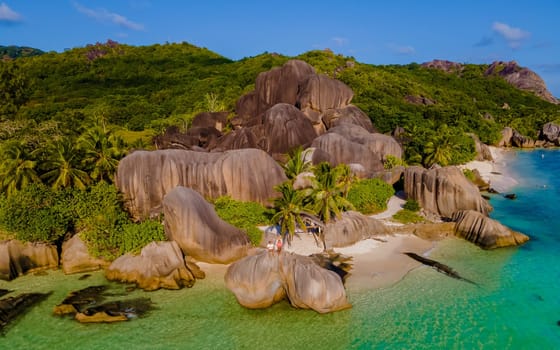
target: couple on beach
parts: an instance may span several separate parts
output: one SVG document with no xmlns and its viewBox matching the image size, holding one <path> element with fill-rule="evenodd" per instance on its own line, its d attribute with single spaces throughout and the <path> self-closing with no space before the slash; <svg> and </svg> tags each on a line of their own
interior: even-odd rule
<svg viewBox="0 0 560 350">
<path fill-rule="evenodd" d="M 274 251 L 280 253 L 282 248 L 283 243 L 281 237 L 278 237 L 276 241 L 274 242 L 271 240 L 269 240 L 267 245 L 267 249 L 269 252 L 273 252 Z"/>
</svg>

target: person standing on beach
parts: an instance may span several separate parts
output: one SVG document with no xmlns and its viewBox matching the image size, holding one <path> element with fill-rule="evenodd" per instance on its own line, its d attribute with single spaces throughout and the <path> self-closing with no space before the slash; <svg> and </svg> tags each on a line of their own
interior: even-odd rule
<svg viewBox="0 0 560 350">
<path fill-rule="evenodd" d="M 279 237 L 276 242 L 276 249 L 278 253 L 280 253 L 282 248 L 283 243 L 281 238 Z"/>
</svg>

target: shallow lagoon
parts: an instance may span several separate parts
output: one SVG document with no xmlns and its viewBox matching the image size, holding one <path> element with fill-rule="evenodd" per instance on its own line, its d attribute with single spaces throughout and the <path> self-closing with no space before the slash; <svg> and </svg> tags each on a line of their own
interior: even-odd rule
<svg viewBox="0 0 560 350">
<path fill-rule="evenodd" d="M 560 347 L 560 327 L 556 324 L 560 317 L 560 268 L 558 261 L 560 242 L 560 178 L 555 177 L 560 169 L 560 151 L 517 152 L 510 164 L 520 183 L 513 191 L 518 195 L 516 200 L 507 200 L 498 195 L 492 197 L 493 216 L 508 226 L 530 235 L 532 240 L 522 247 L 492 251 L 484 251 L 459 239 L 449 239 L 439 243 L 430 256 L 452 267 L 466 278 L 477 282 L 477 286 L 447 277 L 428 267 L 421 267 L 412 271 L 396 285 L 379 290 L 347 290 L 353 309 L 325 315 L 318 314 L 313 311 L 295 310 L 285 302 L 266 310 L 247 310 L 238 305 L 233 295 L 225 289 L 221 276 L 212 276 L 197 282 L 193 288 L 176 291 L 145 292 L 137 290 L 127 294 L 127 298 L 150 297 L 157 308 L 146 317 L 119 324 L 80 324 L 70 319 L 52 316 L 52 309 L 71 291 L 89 286 L 107 283 L 101 272 L 93 273 L 89 279 L 79 280 L 80 275 L 66 276 L 59 271 L 49 271 L 46 276 L 26 276 L 10 282 L 0 282 L 0 287 L 20 292 L 54 292 L 51 296 L 25 315 L 0 338 L 1 349 L 47 349 L 76 347 L 82 349 L 191 349 L 214 348 L 232 349 L 259 348 L 282 349 L 343 349 L 404 348 L 449 349 L 496 348 L 551 349 Z M 126 285 L 111 284 L 111 290 L 117 294 L 125 293 Z"/>
</svg>

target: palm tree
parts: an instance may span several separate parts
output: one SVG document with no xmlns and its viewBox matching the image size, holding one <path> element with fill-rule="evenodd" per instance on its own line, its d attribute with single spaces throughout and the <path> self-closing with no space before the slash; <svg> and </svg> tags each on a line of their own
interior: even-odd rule
<svg viewBox="0 0 560 350">
<path fill-rule="evenodd" d="M 22 189 L 32 183 L 39 183 L 41 181 L 36 171 L 36 165 L 37 163 L 32 154 L 27 148 L 26 142 L 16 141 L 10 141 L 3 145 L 1 150 L 2 158 L 0 165 L 0 188 L 9 196 Z"/>
<path fill-rule="evenodd" d="M 119 137 L 114 135 L 100 126 L 95 126 L 85 132 L 78 140 L 79 147 L 84 153 L 84 157 L 82 161 L 86 168 L 90 170 L 90 176 L 93 180 L 104 181 L 111 183 L 114 179 L 114 175 L 118 166 L 119 160 L 124 156 L 124 141 Z"/>
<path fill-rule="evenodd" d="M 344 192 L 346 183 L 341 181 L 342 177 L 341 175 L 345 173 L 344 166 L 339 166 L 334 168 L 328 163 L 324 162 L 319 164 L 316 168 L 315 175 L 315 182 L 312 197 L 312 201 L 315 212 L 324 223 L 329 223 L 333 217 L 339 218 L 343 210 L 349 209 L 353 209 L 352 205 L 344 196 Z"/>
<path fill-rule="evenodd" d="M 443 166 L 449 165 L 452 161 L 453 153 L 459 150 L 460 146 L 455 143 L 453 139 L 453 135 L 447 125 L 442 124 L 437 130 L 436 134 L 424 145 L 424 155 L 423 164 L 429 167 L 434 164 L 439 164 Z"/>
<path fill-rule="evenodd" d="M 279 192 L 281 196 L 274 199 L 274 210 L 276 211 L 271 220 L 272 222 L 280 225 L 280 231 L 284 238 L 290 244 L 298 226 L 302 229 L 306 230 L 306 226 L 303 217 L 306 215 L 313 215 L 306 209 L 305 200 L 307 194 L 303 191 L 294 190 L 290 182 L 287 181 L 275 187 L 275 190 Z"/>
<path fill-rule="evenodd" d="M 68 138 L 63 138 L 48 145 L 46 151 L 46 157 L 44 164 L 46 172 L 40 176 L 55 190 L 60 188 L 75 187 L 81 189 L 85 189 L 90 180 L 88 174 L 80 168 L 81 159 L 81 155 L 79 151 L 72 140 Z"/>
<path fill-rule="evenodd" d="M 296 178 L 300 173 L 304 172 L 311 171 L 312 167 L 310 162 L 306 160 L 307 150 L 303 150 L 302 146 L 299 146 L 290 152 L 290 157 L 287 162 L 282 166 L 288 179 L 292 180 Z"/>
</svg>

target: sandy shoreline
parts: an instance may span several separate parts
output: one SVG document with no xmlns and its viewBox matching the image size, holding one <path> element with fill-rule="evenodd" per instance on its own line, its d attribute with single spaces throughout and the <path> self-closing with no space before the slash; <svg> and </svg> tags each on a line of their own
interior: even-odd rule
<svg viewBox="0 0 560 350">
<path fill-rule="evenodd" d="M 405 234 L 382 235 L 360 241 L 350 246 L 334 248 L 334 251 L 352 257 L 354 267 L 346 281 L 347 290 L 353 290 L 386 288 L 402 280 L 408 272 L 423 265 L 402 253 L 413 252 L 419 255 L 425 255 L 437 245 L 437 241 L 423 239 L 411 233 Z M 517 181 L 507 174 L 506 169 L 508 151 L 491 146 L 491 150 L 494 161 L 473 161 L 459 167 L 462 168 L 477 169 L 484 180 L 490 183 L 493 188 L 500 192 L 504 192 L 516 185 Z M 308 255 L 322 252 L 322 245 L 316 243 L 312 235 L 305 233 L 299 233 L 294 238 L 290 247 L 284 247 L 287 252 L 303 255 Z M 389 200 L 387 210 L 371 217 L 381 220 L 388 226 L 400 225 L 389 220 L 397 211 L 401 210 L 405 200 L 399 196 L 394 196 Z M 221 276 L 225 275 L 228 265 L 218 265 L 199 263 L 202 270 L 209 274 Z"/>
</svg>

